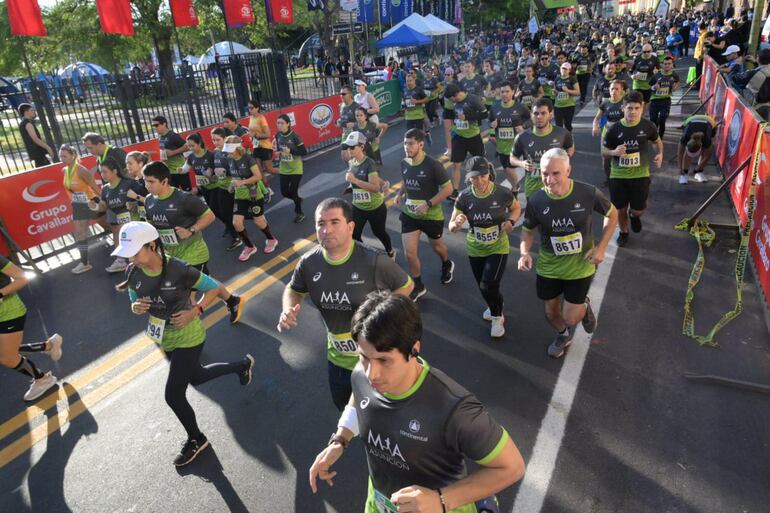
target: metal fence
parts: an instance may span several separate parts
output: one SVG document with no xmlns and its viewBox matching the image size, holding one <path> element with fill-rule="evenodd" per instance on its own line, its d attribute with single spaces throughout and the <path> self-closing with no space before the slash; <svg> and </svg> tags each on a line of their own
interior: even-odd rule
<svg viewBox="0 0 770 513">
<path fill-rule="evenodd" d="M 145 78 L 138 73 L 114 77 L 91 77 L 51 81 L 26 81 L 22 93 L 0 93 L 0 176 L 34 167 L 28 157 L 18 129 L 19 120 L 15 108 L 25 100 L 36 107 L 41 135 L 54 150 L 65 142 L 86 151 L 80 139 L 87 131 L 102 134 L 112 145 L 123 146 L 154 138 L 151 119 L 157 115 L 165 115 L 171 128 L 180 132 L 220 123 L 225 112 L 232 112 L 238 116 L 245 115 L 248 100 L 254 98 L 261 102 L 265 111 L 276 109 L 334 94 L 339 82 L 318 77 L 316 71 L 301 73 L 287 68 L 285 56 L 279 53 L 255 53 L 217 57 L 210 65 L 193 67 L 183 63 L 172 81 L 164 81 L 155 76 Z"/>
</svg>

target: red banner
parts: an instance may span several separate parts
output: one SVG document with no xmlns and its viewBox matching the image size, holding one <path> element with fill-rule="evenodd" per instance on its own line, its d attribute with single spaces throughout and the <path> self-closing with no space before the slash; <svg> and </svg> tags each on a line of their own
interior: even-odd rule
<svg viewBox="0 0 770 513">
<path fill-rule="evenodd" d="M 7 0 L 7 7 L 11 30 L 11 34 L 21 36 L 48 36 L 47 31 L 44 25 L 39 5 L 37 0 Z"/>
<path fill-rule="evenodd" d="M 101 27 L 104 32 L 109 34 L 130 35 L 134 35 L 134 30 L 130 2 L 129 0 L 96 0 L 96 3 L 100 19 Z"/>
<path fill-rule="evenodd" d="M 199 25 L 199 20 L 193 4 L 193 0 L 169 0 L 175 26 L 180 27 L 195 26 Z"/>
<path fill-rule="evenodd" d="M 715 61 L 707 56 L 704 60 L 702 73 L 700 82 L 699 97 L 701 102 L 705 102 L 715 91 L 718 80 L 719 74 Z M 707 103 L 705 107 L 708 114 L 717 119 L 721 119 L 721 111 L 720 113 L 720 117 L 714 116 L 715 108 L 715 104 L 713 96 Z"/>
<path fill-rule="evenodd" d="M 757 179 L 756 196 L 756 203 L 754 215 L 754 221 L 749 242 L 749 250 L 755 263 L 760 284 L 764 292 L 765 298 L 770 302 L 770 160 L 768 156 L 770 152 L 770 134 L 765 133 L 762 137 L 758 154 L 760 160 Z"/>
<path fill-rule="evenodd" d="M 254 15 L 250 0 L 224 0 L 225 17 L 228 25 L 232 26 L 245 24 L 254 22 Z"/>
<path fill-rule="evenodd" d="M 265 0 L 265 4 L 268 22 L 288 24 L 293 24 L 293 5 L 292 0 Z"/>
</svg>

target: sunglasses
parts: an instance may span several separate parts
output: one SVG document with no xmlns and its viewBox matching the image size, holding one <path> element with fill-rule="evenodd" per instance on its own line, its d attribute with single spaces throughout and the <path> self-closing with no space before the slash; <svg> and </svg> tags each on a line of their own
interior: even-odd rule
<svg viewBox="0 0 770 513">
<path fill-rule="evenodd" d="M 346 96 L 350 93 L 341 92 L 340 95 L 341 96 Z"/>
</svg>

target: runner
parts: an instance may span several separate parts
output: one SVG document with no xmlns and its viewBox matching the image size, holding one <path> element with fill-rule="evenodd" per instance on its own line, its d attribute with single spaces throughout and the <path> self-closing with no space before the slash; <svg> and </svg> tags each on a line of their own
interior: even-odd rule
<svg viewBox="0 0 770 513">
<path fill-rule="evenodd" d="M 610 86 L 613 81 L 622 79 L 616 74 L 616 65 L 611 62 L 604 66 L 604 75 L 598 78 L 594 86 L 593 95 L 594 102 L 598 107 L 604 101 L 610 98 Z"/>
<path fill-rule="evenodd" d="M 234 197 L 233 220 L 233 226 L 243 241 L 245 246 L 239 257 L 240 262 L 244 262 L 257 252 L 257 248 L 250 239 L 245 228 L 244 219 L 253 219 L 254 223 L 262 232 L 266 238 L 264 252 L 268 254 L 273 252 L 278 244 L 278 240 L 273 235 L 264 214 L 264 195 L 257 185 L 262 178 L 258 161 L 250 155 L 241 145 L 241 139 L 237 136 L 228 136 L 225 140 L 223 151 L 229 155 L 228 170 L 231 181 L 229 188 Z"/>
<path fill-rule="evenodd" d="M 369 471 L 369 483 L 365 509 L 366 513 L 421 512 L 469 513 L 479 511 L 499 511 L 494 495 L 522 478 L 525 464 L 519 451 L 505 429 L 494 420 L 477 398 L 420 356 L 423 328 L 418 308 L 406 298 L 381 292 L 369 295 L 353 317 L 352 333 L 359 346 L 360 363 L 355 367 L 352 377 L 353 393 L 326 448 L 317 456 L 309 471 L 309 480 L 312 491 L 316 494 L 318 477 L 331 486 L 337 473 L 331 469 L 355 436 L 362 435 Z M 465 458 L 474 460 L 480 467 L 468 476 Z"/>
<path fill-rule="evenodd" d="M 356 119 L 355 130 L 362 133 L 366 137 L 367 143 L 367 153 L 371 153 L 371 157 L 379 167 L 383 165 L 382 157 L 380 149 L 381 139 L 390 126 L 386 123 L 374 123 L 368 116 L 366 109 L 363 107 L 356 108 Z"/>
<path fill-rule="evenodd" d="M 214 221 L 215 216 L 200 198 L 170 186 L 170 172 L 164 163 L 155 161 L 144 167 L 145 185 L 150 194 L 145 198 L 145 207 L 147 214 L 147 220 L 158 231 L 166 253 L 197 269 L 204 274 L 208 274 L 209 250 L 201 232 Z M 237 323 L 242 312 L 240 297 L 230 293 L 221 283 L 218 289 L 218 295 L 225 303 L 229 312 L 229 319 L 231 324 Z"/>
<path fill-rule="evenodd" d="M 248 129 L 252 138 L 255 142 L 253 151 L 253 155 L 257 162 L 262 177 L 260 180 L 264 183 L 269 175 L 278 174 L 278 171 L 273 168 L 273 154 L 272 137 L 270 128 L 266 118 L 262 112 L 261 103 L 255 99 L 248 102 L 250 116 Z M 272 191 L 270 188 L 265 196 L 272 197 Z M 243 140 L 239 138 L 239 143 L 243 148 Z M 260 191 L 264 194 L 264 190 Z M 266 189 L 266 184 L 263 184 Z"/>
<path fill-rule="evenodd" d="M 148 193 L 146 189 L 142 172 L 144 166 L 150 162 L 150 155 L 148 152 L 132 151 L 126 155 L 126 171 L 128 178 L 135 181 L 139 189 L 132 189 L 126 194 L 133 202 L 129 204 L 129 210 L 136 211 L 140 220 L 146 220 L 146 211 L 144 205 L 144 200 Z"/>
<path fill-rule="evenodd" d="M 425 107 L 429 100 L 422 88 L 417 85 L 416 74 L 413 70 L 406 76 L 406 84 L 403 92 L 404 112 L 404 118 L 406 122 L 406 131 L 413 128 L 424 129 L 425 125 L 426 112 Z M 429 145 L 431 144 L 430 131 L 426 130 L 426 139 Z"/>
<path fill-rule="evenodd" d="M 610 86 L 610 98 L 602 102 L 593 121 L 592 134 L 595 138 L 600 136 L 600 147 L 606 132 L 607 128 L 618 121 L 623 118 L 623 107 L 622 100 L 626 93 L 626 83 L 621 80 L 613 80 Z M 602 156 L 603 162 L 603 167 L 606 178 L 605 186 L 609 185 L 609 180 L 611 168 L 611 157 Z"/>
<path fill-rule="evenodd" d="M 707 115 L 692 115 L 685 120 L 682 126 L 683 134 L 678 145 L 678 166 L 680 171 L 679 184 L 688 184 L 688 172 L 692 162 L 695 161 L 694 180 L 700 183 L 707 182 L 704 172 L 705 167 L 709 161 L 713 151 L 712 140 L 717 124 L 715 119 Z M 697 141 L 690 148 L 690 143 L 694 140 Z M 691 155 L 686 155 L 686 151 L 690 151 Z"/>
<path fill-rule="evenodd" d="M 186 431 L 187 439 L 180 453 L 173 461 L 175 466 L 183 466 L 193 461 L 202 450 L 209 446 L 209 441 L 199 428 L 195 413 L 186 397 L 188 385 L 197 386 L 226 374 L 236 374 L 244 387 L 251 382 L 254 359 L 249 353 L 239 361 L 201 365 L 200 360 L 206 337 L 206 332 L 200 317 L 205 309 L 217 299 L 220 284 L 198 269 L 175 258 L 167 258 L 160 233 L 147 222 L 131 222 L 121 227 L 119 245 L 112 255 L 129 259 L 132 265 L 128 268 L 126 281 L 118 285 L 118 290 L 127 290 L 134 315 L 149 314 L 146 335 L 161 347 L 170 363 L 165 389 L 165 400 Z M 194 305 L 190 298 L 195 290 L 202 292 L 204 296 Z"/>
<path fill-rule="evenodd" d="M 491 337 L 500 338 L 505 334 L 503 310 L 503 297 L 500 287 L 510 250 L 508 237 L 521 214 L 521 208 L 514 195 L 507 189 L 496 185 L 492 177 L 493 165 L 483 157 L 472 157 L 467 164 L 466 179 L 472 184 L 461 192 L 455 205 L 448 227 L 451 232 L 456 233 L 467 221 L 470 227 L 466 239 L 466 250 L 469 257 L 471 268 L 482 295 L 488 306 L 482 316 L 484 320 L 491 321 Z"/>
<path fill-rule="evenodd" d="M 237 118 L 234 113 L 228 112 L 223 115 L 222 126 L 225 129 L 226 133 L 224 137 L 231 135 L 236 135 L 240 137 L 244 148 L 253 150 L 253 145 L 249 129 L 239 123 Z"/>
<path fill-rule="evenodd" d="M 213 155 L 205 146 L 202 136 L 197 132 L 189 135 L 186 140 L 189 152 L 187 156 L 182 170 L 187 173 L 192 170 L 195 176 L 195 183 L 192 189 L 193 194 L 198 194 L 203 197 L 207 205 L 213 205 L 213 198 L 211 191 L 217 189 L 216 180 L 216 176 L 213 171 L 214 166 Z"/>
<path fill-rule="evenodd" d="M 354 128 L 356 120 L 355 112 L 359 105 L 353 100 L 352 89 L 348 86 L 342 86 L 340 89 L 340 96 L 342 100 L 339 107 L 340 116 L 336 123 L 342 130 L 341 142 L 345 141 L 348 135 Z M 341 159 L 345 162 L 349 161 L 349 156 L 346 151 L 341 151 Z"/>
<path fill-rule="evenodd" d="M 189 174 L 181 169 L 185 162 L 185 154 L 188 150 L 186 142 L 179 134 L 169 129 L 167 119 L 163 116 L 158 115 L 152 119 L 152 126 L 159 137 L 160 153 L 160 160 L 165 163 L 171 173 L 171 186 L 186 192 L 191 191 L 192 187 Z"/>
<path fill-rule="evenodd" d="M 590 78 L 593 73 L 594 62 L 589 53 L 588 43 L 584 41 L 581 41 L 578 46 L 578 53 L 573 59 L 576 70 L 575 74 L 579 86 L 581 106 L 584 106 L 586 102 L 586 97 L 588 90 Z"/>
<path fill-rule="evenodd" d="M 402 241 L 410 275 L 414 283 L 414 288 L 410 296 L 415 302 L 428 292 L 421 279 L 421 263 L 418 253 L 419 240 L 422 233 L 426 234 L 431 247 L 442 261 L 441 284 L 448 284 L 453 280 L 454 262 L 449 259 L 447 247 L 442 241 L 444 216 L 441 204 L 452 192 L 452 184 L 443 165 L 425 153 L 425 135 L 420 129 L 412 129 L 405 134 L 404 145 L 406 157 L 401 164 L 402 184 L 393 204 L 402 209 L 400 216 Z"/>
<path fill-rule="evenodd" d="M 514 86 L 508 81 L 504 81 L 499 87 L 501 98 L 491 108 L 489 114 L 490 126 L 493 130 L 490 134 L 490 140 L 494 142 L 498 159 L 505 172 L 514 195 L 518 193 L 518 178 L 514 166 L 509 162 L 515 136 L 525 129 L 532 126 L 530 110 L 524 105 L 513 101 L 513 94 Z"/>
<path fill-rule="evenodd" d="M 426 112 L 430 126 L 432 127 L 437 126 L 438 121 L 437 106 L 439 97 L 443 95 L 443 86 L 440 80 L 437 66 L 428 66 L 425 70 L 425 79 L 423 85 L 423 89 L 428 98 L 428 102 L 426 105 Z"/>
<path fill-rule="evenodd" d="M 354 82 L 357 92 L 354 97 L 354 102 L 365 109 L 368 116 L 373 123 L 378 124 L 379 122 L 379 116 L 380 108 L 379 103 L 374 95 L 367 91 L 367 84 L 362 80 L 358 79 Z"/>
<path fill-rule="evenodd" d="M 126 152 L 120 148 L 109 145 L 104 137 L 99 134 L 92 132 L 88 132 L 83 136 L 81 140 L 84 144 L 88 153 L 96 157 L 97 165 L 95 169 L 95 173 L 99 172 L 102 163 L 108 159 L 111 159 L 118 164 L 121 176 L 126 176 Z"/>
<path fill-rule="evenodd" d="M 552 148 L 563 148 L 571 156 L 575 151 L 572 134 L 564 128 L 553 126 L 551 122 L 553 118 L 553 103 L 547 98 L 542 98 L 535 103 L 535 107 L 532 113 L 534 125 L 532 129 L 525 130 L 515 138 L 510 158 L 510 162 L 512 166 L 521 168 L 525 170 L 524 185 L 525 196 L 529 198 L 534 192 L 542 188 L 543 184 L 540 174 L 539 162 L 542 156 L 546 151 Z"/>
<path fill-rule="evenodd" d="M 525 75 L 518 85 L 515 96 L 518 102 L 530 109 L 533 107 L 534 103 L 542 97 L 544 93 L 542 86 L 539 81 L 535 78 L 535 65 L 531 65 L 526 67 Z"/>
<path fill-rule="evenodd" d="M 376 290 L 389 290 L 398 294 L 409 295 L 414 285 L 408 276 L 392 259 L 353 240 L 354 227 L 352 206 L 341 198 L 327 198 L 319 204 L 315 212 L 316 233 L 319 244 L 314 250 L 304 254 L 300 259 L 289 283 L 284 289 L 282 307 L 277 329 L 282 332 L 297 326 L 300 308 L 305 296 L 309 294 L 312 301 L 321 314 L 326 328 L 328 371 L 329 386 L 334 404 L 341 411 L 348 402 L 351 394 L 350 373 L 358 361 L 357 346 L 350 334 L 351 320 L 355 311 L 369 293 Z"/>
<path fill-rule="evenodd" d="M 555 98 L 553 90 L 554 83 L 560 73 L 559 68 L 556 64 L 551 62 L 551 56 L 547 53 L 542 53 L 539 58 L 540 64 L 538 68 L 538 79 L 543 89 L 544 97 L 548 98 L 553 102 Z"/>
<path fill-rule="evenodd" d="M 644 107 L 642 95 L 635 90 L 626 95 L 623 101 L 624 118 L 608 129 L 603 139 L 602 155 L 612 157 L 609 185 L 611 202 L 619 212 L 620 232 L 617 239 L 618 246 L 626 246 L 629 236 L 629 221 L 633 232 L 640 232 L 642 228 L 641 217 L 645 210 L 650 184 L 650 143 L 656 143 L 657 153 L 653 159 L 657 168 L 661 167 L 663 160 L 663 143 L 654 124 L 650 121 L 641 117 Z"/>
<path fill-rule="evenodd" d="M 230 135 L 225 128 L 218 127 L 211 130 L 211 139 L 214 145 L 213 160 L 213 169 L 217 187 L 210 192 L 215 202 L 209 205 L 215 215 L 225 226 L 222 236 L 230 238 L 230 243 L 226 250 L 232 251 L 244 244 L 233 225 L 234 195 L 230 190 L 231 178 L 228 172 L 229 166 L 229 156 L 224 150 L 225 139 Z M 247 133 L 242 141 L 250 139 Z"/>
<path fill-rule="evenodd" d="M 111 228 L 104 215 L 93 212 L 88 207 L 89 200 L 97 200 L 100 196 L 99 188 L 90 172 L 80 164 L 76 149 L 69 145 L 60 146 L 59 157 L 64 167 L 64 187 L 70 197 L 74 224 L 74 237 L 81 261 L 70 271 L 74 274 L 81 274 L 91 270 L 92 266 L 89 262 L 88 252 L 89 248 L 88 242 L 89 222 L 93 220 L 97 222 L 105 232 L 110 232 Z"/>
<path fill-rule="evenodd" d="M 445 156 L 450 158 L 452 149 L 452 133 L 455 117 L 454 104 L 446 95 L 446 88 L 453 83 L 457 83 L 455 76 L 455 70 L 451 67 L 447 67 L 444 71 L 445 80 L 443 84 L 443 93 L 441 97 L 443 104 L 442 116 L 444 129 L 444 140 L 446 145 Z"/>
<path fill-rule="evenodd" d="M 534 257 L 529 253 L 535 238 L 535 230 L 540 229 L 540 248 L 536 266 L 536 285 L 538 298 L 544 301 L 546 317 L 553 328 L 557 331 L 557 335 L 548 348 L 548 355 L 554 358 L 561 358 L 571 343 L 577 323 L 581 321 L 585 332 L 594 333 L 597 321 L 587 296 L 598 263 L 604 260 L 605 251 L 617 224 L 618 214 L 606 197 L 594 186 L 571 180 L 570 156 L 562 148 L 552 148 L 543 155 L 540 163 L 544 188 L 531 196 L 528 200 L 521 237 L 518 267 L 519 271 L 531 271 Z M 594 244 L 592 223 L 594 211 L 604 216 L 602 237 L 598 245 Z"/>
<path fill-rule="evenodd" d="M 368 221 L 373 232 L 383 245 L 386 252 L 391 258 L 396 258 L 386 226 L 387 216 L 387 207 L 384 201 L 383 189 L 387 190 L 386 183 L 379 176 L 375 162 L 365 154 L 366 137 L 360 132 L 356 131 L 350 133 L 343 145 L 349 149 L 351 158 L 345 180 L 350 183 L 352 190 L 353 220 L 355 224 L 353 239 L 361 243 L 363 230 Z"/>
<path fill-rule="evenodd" d="M 554 82 L 554 86 L 555 100 L 554 104 L 555 110 L 555 123 L 557 127 L 563 127 L 572 133 L 572 122 L 575 112 L 575 97 L 580 95 L 580 88 L 576 77 L 571 74 L 572 67 L 570 63 L 564 62 L 560 67 L 560 74 Z"/>
<path fill-rule="evenodd" d="M 631 74 L 633 81 L 633 90 L 642 94 L 644 103 L 646 108 L 650 101 L 651 97 L 651 89 L 649 80 L 659 66 L 658 58 L 653 54 L 653 50 L 651 44 L 645 44 L 643 47 L 642 55 L 636 57 L 631 68 Z"/>
<path fill-rule="evenodd" d="M 652 91 L 650 108 L 649 110 L 650 120 L 655 124 L 658 129 L 659 137 L 663 137 L 665 132 L 666 122 L 670 112 L 672 94 L 678 89 L 680 82 L 679 76 L 673 71 L 674 63 L 674 59 L 667 55 L 662 62 L 662 70 L 651 78 L 650 83 Z"/>
<path fill-rule="evenodd" d="M 482 97 L 464 91 L 456 84 L 450 84 L 445 89 L 445 95 L 454 105 L 454 126 L 452 138 L 452 150 L 450 159 L 453 169 L 451 178 L 453 189 L 452 193 L 447 199 L 451 201 L 456 200 L 461 181 L 461 167 L 468 154 L 472 156 L 484 156 L 485 151 L 480 128 L 480 122 L 488 116 Z"/>
<path fill-rule="evenodd" d="M 32 380 L 30 388 L 24 395 L 24 401 L 34 401 L 56 385 L 57 379 L 51 372 L 42 372 L 33 361 L 19 353 L 44 352 L 50 356 L 52 360 L 57 361 L 62 357 L 62 337 L 56 333 L 44 342 L 22 344 L 26 317 L 26 307 L 18 295 L 19 291 L 27 285 L 28 281 L 23 271 L 4 256 L 0 254 L 0 364 L 24 375 Z"/>
<path fill-rule="evenodd" d="M 302 208 L 303 199 L 299 195 L 299 188 L 304 169 L 302 157 L 307 154 L 307 150 L 300 136 L 292 130 L 290 116 L 281 113 L 276 120 L 278 131 L 276 135 L 276 147 L 280 155 L 280 162 L 279 166 L 281 193 L 284 197 L 293 200 L 295 214 L 294 223 L 301 223 L 305 218 Z"/>
</svg>

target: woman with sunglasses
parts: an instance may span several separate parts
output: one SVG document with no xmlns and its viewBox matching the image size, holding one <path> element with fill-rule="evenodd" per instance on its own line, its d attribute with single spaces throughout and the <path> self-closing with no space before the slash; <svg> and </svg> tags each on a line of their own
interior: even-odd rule
<svg viewBox="0 0 770 513">
<path fill-rule="evenodd" d="M 252 153 L 258 164 L 262 174 L 262 178 L 257 186 L 265 197 L 265 202 L 270 203 L 272 197 L 273 191 L 268 185 L 268 175 L 278 174 L 278 171 L 273 168 L 273 150 L 271 130 L 267 120 L 262 111 L 260 102 L 256 100 L 251 100 L 248 102 L 249 114 L 250 114 L 248 128 L 250 134 L 255 143 Z"/>
</svg>

